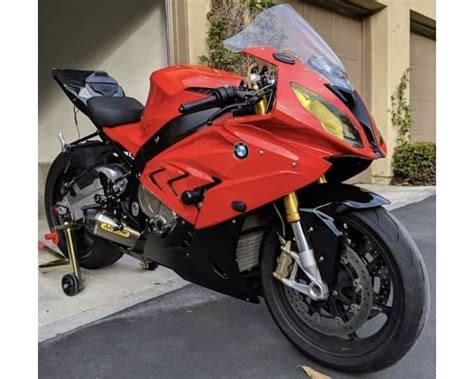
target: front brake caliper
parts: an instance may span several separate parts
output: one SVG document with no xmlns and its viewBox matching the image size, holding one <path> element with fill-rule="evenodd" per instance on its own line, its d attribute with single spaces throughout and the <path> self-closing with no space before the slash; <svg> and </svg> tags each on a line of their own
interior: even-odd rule
<svg viewBox="0 0 474 379">
<path fill-rule="evenodd" d="M 282 251 L 280 255 L 277 259 L 278 264 L 276 269 L 273 273 L 274 277 L 281 281 L 283 279 L 288 277 L 290 273 L 291 267 L 293 262 L 293 258 L 291 256 L 291 241 L 285 241 L 283 240 L 280 247 Z"/>
</svg>

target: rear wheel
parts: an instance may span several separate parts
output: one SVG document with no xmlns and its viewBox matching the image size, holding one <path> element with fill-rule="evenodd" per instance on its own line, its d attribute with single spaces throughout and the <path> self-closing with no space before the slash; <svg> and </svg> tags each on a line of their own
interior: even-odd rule
<svg viewBox="0 0 474 379">
<path fill-rule="evenodd" d="M 272 276 L 280 250 L 279 242 L 276 236 L 278 225 L 269 231 L 264 242 L 261 258 L 261 282 L 268 308 L 280 328 L 290 341 L 316 361 L 329 367 L 342 371 L 363 373 L 376 371 L 392 365 L 405 355 L 415 342 L 423 328 L 429 306 L 428 286 L 425 267 L 418 249 L 404 227 L 384 208 L 374 208 L 335 216 L 337 223 L 344 232 L 344 244 L 338 265 L 337 283 L 329 290 L 329 299 L 322 301 L 315 301 L 284 285 Z M 297 278 L 303 283 L 307 283 L 305 276 L 298 270 Z"/>
<path fill-rule="evenodd" d="M 58 215 L 54 214 L 53 209 L 57 202 L 62 199 L 61 190 L 64 183 L 70 180 L 86 169 L 86 163 L 71 153 L 60 153 L 54 161 L 48 173 L 45 190 L 45 209 L 48 225 L 51 230 L 62 222 Z M 90 233 L 82 222 L 79 220 L 73 230 L 73 235 L 78 259 L 80 266 L 89 269 L 100 269 L 111 265 L 117 261 L 123 254 L 115 244 L 100 238 Z M 59 232 L 60 240 L 59 247 L 62 253 L 66 256 L 68 255 L 64 232 Z"/>
</svg>

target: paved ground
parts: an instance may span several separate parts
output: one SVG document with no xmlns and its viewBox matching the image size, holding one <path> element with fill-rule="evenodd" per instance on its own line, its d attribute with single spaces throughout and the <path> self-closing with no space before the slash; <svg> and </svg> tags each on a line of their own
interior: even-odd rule
<svg viewBox="0 0 474 379">
<path fill-rule="evenodd" d="M 286 340 L 273 322 L 264 304 L 258 305 L 249 304 L 192 285 L 130 308 L 89 325 L 44 342 L 39 345 L 39 377 L 44 378 L 259 378 L 306 378 L 296 365 L 308 365 L 335 378 L 345 378 L 349 377 L 323 368 L 309 361 Z M 363 378 L 435 378 L 435 196 L 422 202 L 399 209 L 393 212 L 409 230 L 422 252 L 428 268 L 431 285 L 431 310 L 427 325 L 417 344 L 401 362 L 389 369 Z"/>
<path fill-rule="evenodd" d="M 43 341 L 58 335 L 117 312 L 131 306 L 182 287 L 188 283 L 166 268 L 160 268 L 154 272 L 147 272 L 141 271 L 136 260 L 125 255 L 119 262 L 104 270 L 84 270 L 85 282 L 85 289 L 76 296 L 69 298 L 64 295 L 60 286 L 60 281 L 65 272 L 61 271 L 38 275 L 39 301 L 38 320 L 39 326 L 39 341 Z M 418 202 L 430 196 L 435 194 L 435 187 L 407 187 L 380 185 L 364 185 L 360 186 L 386 197 L 393 202 L 386 208 L 393 209 L 411 203 Z M 46 221 L 40 219 L 39 224 L 38 238 L 43 239 L 47 229 Z M 49 254 L 40 253 L 38 257 L 39 264 L 54 259 Z"/>
<path fill-rule="evenodd" d="M 63 292 L 60 285 L 62 276 L 67 272 L 63 270 L 46 273 L 38 273 L 38 340 L 42 341 L 99 319 L 136 304 L 183 287 L 189 283 L 179 277 L 172 271 L 162 267 L 153 272 L 141 270 L 138 260 L 128 256 L 124 256 L 113 266 L 100 270 L 82 270 L 85 283 L 85 289 L 74 297 L 67 297 Z M 39 253 L 38 262 L 40 264 L 56 258 L 46 253 Z M 47 229 L 46 221 L 41 221 L 39 227 L 39 239 L 43 237 Z"/>
<path fill-rule="evenodd" d="M 414 203 L 421 201 L 436 194 L 436 186 L 397 186 L 373 184 L 357 184 L 357 186 L 364 188 L 372 192 L 380 194 L 391 201 L 391 204 L 386 206 L 387 209 L 392 210 Z"/>
</svg>

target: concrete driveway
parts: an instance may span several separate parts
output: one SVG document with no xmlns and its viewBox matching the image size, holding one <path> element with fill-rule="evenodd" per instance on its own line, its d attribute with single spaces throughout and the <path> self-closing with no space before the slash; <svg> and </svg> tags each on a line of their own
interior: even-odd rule
<svg viewBox="0 0 474 379">
<path fill-rule="evenodd" d="M 264 304 L 255 305 L 236 300 L 196 286 L 192 285 L 127 309 L 111 316 L 39 344 L 39 377 L 44 378 L 199 378 L 306 378 L 305 374 L 295 365 L 307 365 L 335 378 L 346 378 L 351 377 L 324 368 L 311 362 L 287 341 L 272 320 Z M 431 288 L 431 309 L 427 325 L 416 345 L 397 365 L 376 374 L 362 376 L 366 378 L 435 378 L 435 209 L 435 196 L 421 202 L 398 209 L 393 212 L 409 230 L 421 250 L 428 268 Z"/>
</svg>

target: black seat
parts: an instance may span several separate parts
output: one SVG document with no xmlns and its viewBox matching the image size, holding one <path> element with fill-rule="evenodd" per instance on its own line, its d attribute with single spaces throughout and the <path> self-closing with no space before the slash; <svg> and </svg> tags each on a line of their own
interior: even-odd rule
<svg viewBox="0 0 474 379">
<path fill-rule="evenodd" d="M 128 97 L 119 97 L 98 96 L 87 99 L 87 104 L 91 119 L 98 127 L 110 127 L 137 122 L 140 120 L 144 107 L 139 101 L 134 98 Z"/>
</svg>

